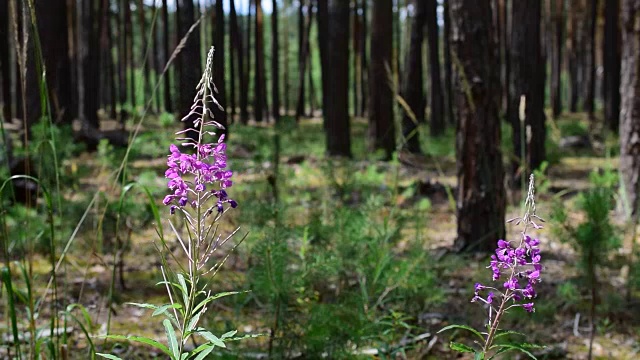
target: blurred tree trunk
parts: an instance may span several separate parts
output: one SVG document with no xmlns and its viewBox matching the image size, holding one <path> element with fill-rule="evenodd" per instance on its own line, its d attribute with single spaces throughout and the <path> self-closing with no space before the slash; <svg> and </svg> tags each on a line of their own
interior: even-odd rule
<svg viewBox="0 0 640 360">
<path fill-rule="evenodd" d="M 544 81 L 540 81 L 540 77 L 544 77 L 545 65 L 541 53 L 541 4 L 539 0 L 520 0 L 517 6 L 512 6 L 512 16 L 513 24 L 511 33 L 510 52 L 511 69 L 509 92 L 509 112 L 508 117 L 513 129 L 512 133 L 514 153 L 514 161 L 512 165 L 513 185 L 517 187 L 521 185 L 521 180 L 525 179 L 530 172 L 539 167 L 545 157 L 544 140 L 546 136 L 544 108 Z M 525 123 L 520 118 L 520 104 L 522 95 L 525 97 Z"/>
<path fill-rule="evenodd" d="M 256 74 L 252 74 L 252 55 L 251 53 L 253 48 L 251 43 L 252 31 L 252 12 L 254 8 L 254 4 L 255 0 L 249 0 L 249 5 L 245 19 L 245 26 L 247 34 L 245 53 L 246 51 L 246 59 L 247 61 L 245 71 L 245 75 L 247 87 L 246 89 L 248 104 L 252 104 L 253 110 L 255 114 L 255 106 L 254 99 L 249 99 L 249 97 L 253 79 L 253 85 L 255 88 L 255 78 Z"/>
<path fill-rule="evenodd" d="M 244 51 L 242 35 L 239 27 L 234 0 L 230 0 L 230 35 L 232 44 L 235 51 L 235 57 L 237 61 L 237 70 L 239 82 L 239 90 L 240 119 L 241 123 L 246 124 L 248 121 L 248 99 L 247 92 L 248 94 L 247 80 L 244 62 Z"/>
<path fill-rule="evenodd" d="M 306 66 L 307 62 L 308 36 L 309 33 L 307 29 L 310 28 L 310 23 L 308 23 L 309 19 L 304 16 L 304 6 L 311 6 L 305 2 L 307 1 L 301 0 L 299 5 L 298 20 L 298 28 L 299 34 L 298 43 L 299 47 L 298 52 L 298 89 L 299 89 L 296 108 L 296 121 L 299 121 L 300 117 L 304 115 L 305 109 L 305 97 L 306 99 L 305 82 Z"/>
<path fill-rule="evenodd" d="M 452 70 L 451 51 L 450 45 L 451 41 L 451 29 L 450 6 L 450 0 L 444 0 L 443 17 L 444 15 L 444 55 L 445 77 L 446 108 L 447 118 L 450 125 L 455 125 L 455 119 L 453 109 L 453 80 L 452 78 L 453 74 Z"/>
<path fill-rule="evenodd" d="M 359 96 L 362 73 L 360 56 L 361 56 L 361 45 L 360 41 L 362 37 L 360 33 L 362 25 L 359 13 L 359 0 L 355 0 L 352 15 L 353 30 L 352 39 L 352 47 L 354 55 L 353 58 L 353 67 L 354 71 L 352 89 L 353 98 L 354 116 L 362 116 L 359 104 Z"/>
<path fill-rule="evenodd" d="M 82 117 L 91 129 L 86 129 L 92 132 L 100 128 L 99 120 L 97 115 L 100 84 L 100 57 L 99 38 L 100 30 L 99 26 L 100 22 L 97 21 L 96 10 L 93 5 L 96 4 L 91 0 L 83 0 L 83 17 L 85 20 L 84 29 L 85 35 L 86 47 L 88 54 L 83 63 L 84 87 L 84 113 Z M 102 0 L 99 7 L 107 6 Z M 102 12 L 101 7 L 97 14 Z"/>
<path fill-rule="evenodd" d="M 138 0 L 137 9 L 138 19 L 140 30 L 140 58 L 143 69 L 143 83 L 145 96 L 151 96 L 152 92 L 150 77 L 150 73 L 152 57 L 152 53 L 147 53 L 147 49 L 153 39 L 147 32 L 147 28 L 144 5 L 144 0 Z M 146 106 L 147 99 L 143 99 L 143 106 Z"/>
<path fill-rule="evenodd" d="M 495 92 L 499 87 L 499 70 L 493 43 L 491 5 L 491 0 L 451 0 L 452 35 L 452 56 L 457 59 L 455 68 L 455 98 L 457 126 L 456 148 L 458 189 L 457 194 L 457 225 L 458 233 L 455 245 L 457 249 L 490 252 L 495 248 L 495 241 L 503 237 L 505 233 L 504 219 L 506 202 L 503 181 L 504 176 L 500 146 L 500 123 Z"/>
<path fill-rule="evenodd" d="M 233 30 L 230 17 L 229 20 L 228 29 L 229 33 L 229 45 L 228 49 L 229 53 L 228 57 L 229 61 L 229 84 L 230 86 L 229 97 L 230 95 L 228 108 L 231 110 L 227 110 L 229 114 L 229 119 L 228 123 L 233 124 L 235 120 L 237 101 L 236 77 L 238 73 L 236 69 L 236 56 L 235 45 L 233 42 L 233 38 L 231 34 Z"/>
<path fill-rule="evenodd" d="M 360 66 L 361 72 L 361 83 L 360 87 L 361 91 L 361 109 L 360 113 L 362 117 L 366 115 L 368 100 L 368 76 L 369 68 L 368 63 L 369 55 L 367 51 L 368 23 L 367 12 L 368 4 L 367 0 L 363 0 L 361 6 L 362 10 L 361 21 L 362 25 L 361 34 L 361 51 L 360 58 L 361 62 Z"/>
<path fill-rule="evenodd" d="M 637 216 L 640 196 L 640 0 L 622 0 L 621 19 L 622 43 L 622 56 L 620 92 L 622 96 L 621 100 L 620 121 L 620 169 L 626 200 L 632 215 Z"/>
<path fill-rule="evenodd" d="M 555 6 L 553 16 L 553 23 L 552 27 L 553 35 L 553 43 L 551 57 L 552 66 L 551 67 L 551 87 L 550 92 L 553 115 L 554 119 L 560 115 L 562 110 L 561 83 L 562 61 L 562 55 L 564 40 L 563 36 L 564 24 L 564 1 L 555 1 Z"/>
<path fill-rule="evenodd" d="M 319 0 L 317 4 L 318 6 L 317 15 L 316 19 L 318 28 L 318 41 L 320 57 L 321 73 L 322 110 L 323 116 L 326 119 L 328 96 L 329 71 L 328 58 L 329 53 L 328 44 L 329 21 L 328 18 L 328 2 L 326 1 Z M 325 120 L 323 124 L 326 128 L 327 123 Z"/>
<path fill-rule="evenodd" d="M 392 79 L 398 83 L 400 82 L 399 78 L 401 69 L 400 65 L 401 43 L 400 12 L 401 0 L 394 0 L 395 4 L 392 3 L 392 30 L 392 52 L 391 61 L 389 67 L 391 70 Z M 373 34 L 373 20 L 372 18 L 372 36 Z M 372 49 L 373 52 L 373 46 Z"/>
<path fill-rule="evenodd" d="M 113 18 L 118 16 L 110 9 L 111 5 L 109 2 L 107 29 L 107 52 L 106 56 L 109 68 L 110 108 L 110 116 L 113 120 L 117 118 L 118 89 L 117 86 L 118 78 L 117 55 L 118 47 L 116 42 L 114 42 L 114 31 L 117 31 L 117 26 L 114 26 Z"/>
<path fill-rule="evenodd" d="M 279 74 L 279 43 L 278 20 L 278 4 L 276 0 L 272 0 L 271 26 L 272 36 L 271 78 L 271 82 L 272 88 L 271 87 L 272 103 L 272 115 L 276 123 L 280 120 L 280 97 Z"/>
<path fill-rule="evenodd" d="M 0 78 L 2 82 L 2 101 L 3 111 L 2 115 L 4 121 L 10 121 L 12 117 L 11 82 L 9 56 L 10 51 L 9 46 L 9 7 L 8 1 L 2 1 L 0 4 Z"/>
<path fill-rule="evenodd" d="M 394 99 L 391 87 L 393 52 L 393 5 L 392 0 L 374 0 L 372 11 L 371 51 L 370 80 L 369 125 L 369 149 L 372 151 L 380 149 L 385 150 L 386 158 L 390 159 L 395 149 L 395 134 L 393 114 Z"/>
<path fill-rule="evenodd" d="M 289 24 L 289 17 L 288 13 L 289 5 L 289 1 L 285 0 L 284 5 L 283 12 L 285 15 L 283 18 L 284 25 L 283 28 L 285 29 L 284 33 L 284 45 L 283 43 L 284 53 L 283 59 L 284 63 L 283 79 L 284 105 L 284 112 L 287 116 L 290 108 L 290 76 L 289 78 L 290 71 L 289 69 L 290 65 L 289 54 L 290 56 L 289 37 L 290 33 Z M 320 8 L 320 3 L 325 3 L 326 6 L 326 1 L 320 1 L 318 4 L 318 8 Z"/>
<path fill-rule="evenodd" d="M 405 60 L 404 71 L 404 78 L 402 82 L 402 89 L 401 94 L 408 108 L 404 110 L 402 121 L 403 136 L 405 142 L 404 149 L 415 154 L 420 153 L 418 124 L 424 122 L 425 112 L 425 102 L 423 76 L 422 51 L 423 46 L 424 30 L 426 22 L 426 2 L 422 0 L 414 0 L 413 4 L 414 8 L 413 17 L 411 20 L 411 30 L 409 49 Z M 413 117 L 408 111 L 413 112 Z"/>
<path fill-rule="evenodd" d="M 579 27 L 580 13 L 579 6 L 580 0 L 569 0 L 569 7 L 572 11 L 568 11 L 569 19 L 567 23 L 567 37 L 569 41 L 567 45 L 568 64 L 570 96 L 569 103 L 569 110 L 572 112 L 576 112 L 580 96 L 580 81 L 579 77 L 580 71 L 579 56 L 580 52 L 579 43 L 580 45 Z"/>
<path fill-rule="evenodd" d="M 216 0 L 215 7 L 215 11 L 212 12 L 214 17 L 213 32 L 212 36 L 214 49 L 213 62 L 214 69 L 212 76 L 218 92 L 215 96 L 219 103 L 226 109 L 228 109 L 226 94 L 225 71 L 225 25 L 223 0 Z M 225 128 L 218 131 L 218 134 L 228 136 L 229 131 L 228 128 L 227 114 L 225 110 L 221 110 L 215 105 L 212 110 L 215 120 Z"/>
<path fill-rule="evenodd" d="M 136 88 L 135 59 L 133 41 L 134 43 L 133 34 L 133 27 L 130 0 L 124 0 L 125 31 L 124 36 L 125 36 L 128 70 L 129 70 L 128 83 L 130 87 L 129 94 L 130 92 L 131 109 L 135 114 L 136 103 Z"/>
<path fill-rule="evenodd" d="M 328 84 L 327 89 L 327 102 L 326 111 L 324 115 L 327 151 L 328 155 L 351 157 L 349 103 L 348 95 L 349 83 L 349 2 L 342 0 L 329 0 L 327 56 L 327 71 L 331 71 L 330 77 L 327 73 Z"/>
<path fill-rule="evenodd" d="M 312 74 L 312 56 L 310 43 L 310 39 L 311 29 L 313 21 L 313 1 L 309 0 L 307 11 L 307 32 L 305 36 L 306 39 L 305 60 L 306 75 L 308 80 L 308 101 L 310 109 L 309 116 L 313 116 L 313 113 L 316 106 L 315 87 Z"/>
<path fill-rule="evenodd" d="M 163 56 L 164 64 L 159 67 L 162 71 L 166 65 L 168 61 L 170 56 L 169 45 L 169 24 L 168 7 L 167 0 L 162 0 L 163 34 L 162 38 L 163 40 Z M 164 109 L 169 113 L 173 113 L 173 104 L 171 94 L 172 85 L 171 78 L 171 72 L 169 69 L 164 76 Z"/>
<path fill-rule="evenodd" d="M 254 93 L 254 114 L 256 122 L 260 122 L 263 120 L 264 108 L 265 79 L 264 56 L 264 43 L 263 20 L 263 15 L 261 3 L 261 0 L 255 0 L 255 42 L 254 40 L 255 48 L 255 72 L 254 76 L 255 80 Z"/>
<path fill-rule="evenodd" d="M 437 18 L 437 0 L 426 0 L 426 24 L 427 32 L 430 79 L 430 89 L 431 93 L 430 100 L 430 130 L 432 136 L 439 136 L 443 134 L 445 129 L 444 112 L 444 97 L 443 99 L 440 71 L 439 40 L 439 36 Z"/>
<path fill-rule="evenodd" d="M 193 31 L 188 37 L 184 47 L 178 56 L 179 62 L 179 104 L 180 118 L 186 116 L 190 111 L 197 85 L 201 76 L 200 35 L 200 31 Z M 178 39 L 183 39 L 189 29 L 194 24 L 195 10 L 193 0 L 178 0 L 177 4 L 180 11 L 178 19 L 179 23 L 179 30 Z M 184 128 L 194 128 L 194 121 L 196 116 L 192 116 L 184 120 Z M 196 136 L 195 132 L 187 132 L 188 136 L 192 137 Z"/>
<path fill-rule="evenodd" d="M 619 0 L 605 0 L 605 23 L 603 41 L 603 81 L 603 87 L 605 124 L 610 131 L 617 133 L 619 129 L 620 103 L 620 80 L 621 55 L 620 38 L 621 34 L 619 24 Z"/>
<path fill-rule="evenodd" d="M 588 4 L 589 10 L 584 22 L 585 30 L 584 55 L 584 68 L 585 90 L 584 108 L 588 115 L 590 120 L 594 120 L 595 102 L 595 77 L 596 65 L 595 61 L 596 43 L 596 34 L 595 34 L 597 18 L 597 0 L 589 0 Z"/>
<path fill-rule="evenodd" d="M 116 5 L 118 5 L 118 11 L 116 15 L 116 25 L 117 53 L 118 75 L 118 89 L 119 97 L 118 101 L 120 105 L 120 125 L 124 127 L 125 121 L 128 116 L 125 105 L 126 105 L 128 94 L 127 96 L 128 90 L 126 76 L 127 67 L 126 40 L 125 31 L 123 17 L 124 19 L 123 8 L 125 3 L 124 1 L 116 0 Z"/>
</svg>

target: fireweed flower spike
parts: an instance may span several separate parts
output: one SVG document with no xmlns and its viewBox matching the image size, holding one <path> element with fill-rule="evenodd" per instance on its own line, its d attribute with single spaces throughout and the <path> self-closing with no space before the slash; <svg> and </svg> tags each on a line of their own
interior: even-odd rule
<svg viewBox="0 0 640 360">
<path fill-rule="evenodd" d="M 454 325 L 447 326 L 440 331 L 456 328 L 461 328 L 471 331 L 483 340 L 481 350 L 475 350 L 465 345 L 452 343 L 451 347 L 455 350 L 467 352 L 475 352 L 483 360 L 493 348 L 496 353 L 511 350 L 520 350 L 533 357 L 523 346 L 511 344 L 494 344 L 502 316 L 511 308 L 520 307 L 530 313 L 535 311 L 534 300 L 537 295 L 535 288 L 541 281 L 542 264 L 539 246 L 540 241 L 528 235 L 527 231 L 532 227 L 536 229 L 543 229 L 537 222 L 545 222 L 542 218 L 536 215 L 534 177 L 532 173 L 530 180 L 525 206 L 525 214 L 520 218 L 516 218 L 506 221 L 510 223 L 514 222 L 523 226 L 519 239 L 514 241 L 498 240 L 496 252 L 492 255 L 488 268 L 492 273 L 492 280 L 496 285 L 487 285 L 480 283 L 474 284 L 474 295 L 470 301 L 482 304 L 488 311 L 487 332 L 482 333 L 466 326 Z"/>
<path fill-rule="evenodd" d="M 209 303 L 221 297 L 238 293 L 230 292 L 214 294 L 208 289 L 209 281 L 204 276 L 211 272 L 215 275 L 229 255 L 213 265 L 210 261 L 217 250 L 235 235 L 238 229 L 225 237 L 218 233 L 219 220 L 231 208 L 237 207 L 237 202 L 229 197 L 227 192 L 233 185 L 232 179 L 233 173 L 227 167 L 226 145 L 222 135 L 216 142 L 208 142 L 222 126 L 214 120 L 210 107 L 214 105 L 222 108 L 213 95 L 217 91 L 212 81 L 212 62 L 214 50 L 212 46 L 208 54 L 205 71 L 196 88 L 197 92 L 190 112 L 182 120 L 193 119 L 194 126 L 176 133 L 178 144 L 170 145 L 165 174 L 170 194 L 164 197 L 163 204 L 169 207 L 170 224 L 177 242 L 184 253 L 184 257 L 178 256 L 161 236 L 160 252 L 162 263 L 161 270 L 170 303 L 160 306 L 149 304 L 133 304 L 153 311 L 153 316 L 164 315 L 163 327 L 167 338 L 164 344 L 158 341 L 142 337 L 128 337 L 128 339 L 153 346 L 173 360 L 204 359 L 217 347 L 225 347 L 225 341 L 238 339 L 233 331 L 217 336 L 199 326 L 199 320 L 208 309 Z M 177 231 L 173 221 L 177 216 L 186 226 L 186 237 Z M 184 346 L 195 336 L 201 345 L 189 351 Z M 118 359 L 112 355 L 98 354 L 106 358 Z"/>
</svg>

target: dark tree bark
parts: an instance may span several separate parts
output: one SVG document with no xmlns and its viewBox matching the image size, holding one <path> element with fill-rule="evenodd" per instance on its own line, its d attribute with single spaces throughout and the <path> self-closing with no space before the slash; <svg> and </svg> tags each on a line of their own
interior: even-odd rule
<svg viewBox="0 0 640 360">
<path fill-rule="evenodd" d="M 9 54 L 11 50 L 9 48 L 9 12 L 8 1 L 4 1 L 0 3 L 0 78 L 2 82 L 2 103 L 3 111 L 2 115 L 4 120 L 8 121 L 12 119 L 11 80 L 10 71 Z"/>
<path fill-rule="evenodd" d="M 233 38 L 231 37 L 232 27 L 231 23 L 229 18 L 229 23 L 228 27 L 229 31 L 229 45 L 228 49 L 229 69 L 230 74 L 229 79 L 230 90 L 229 93 L 230 96 L 228 109 L 229 115 L 229 119 L 228 123 L 233 124 L 235 119 L 236 111 L 237 99 L 236 78 L 237 74 L 236 65 L 236 56 L 235 45 L 233 42 Z"/>
<path fill-rule="evenodd" d="M 129 73 L 128 78 L 128 84 L 130 88 L 129 92 L 130 94 L 131 108 L 135 109 L 137 103 L 136 100 L 136 88 L 135 65 L 133 30 L 131 7 L 130 0 L 124 0 L 124 20 L 125 32 L 124 34 L 126 46 L 127 61 Z"/>
<path fill-rule="evenodd" d="M 564 24 L 564 1 L 555 1 L 555 5 L 553 17 L 553 43 L 551 57 L 552 68 L 551 81 L 551 87 L 550 92 L 553 115 L 554 119 L 559 116 L 562 110 L 561 85 L 562 59 L 562 55 L 564 40 L 563 36 Z"/>
<path fill-rule="evenodd" d="M 439 42 L 439 37 L 437 19 L 437 0 L 426 0 L 426 21 L 427 35 L 429 54 L 430 88 L 431 92 L 430 101 L 430 128 L 432 136 L 439 136 L 443 134 L 445 129 L 444 112 L 444 100 L 442 90 L 440 71 Z"/>
<path fill-rule="evenodd" d="M 450 7 L 450 0 L 444 0 L 444 10 L 443 8 L 444 16 L 444 56 L 445 76 L 446 112 L 448 121 L 450 125 L 455 125 L 455 119 L 453 109 L 453 94 L 452 67 L 450 43 L 451 41 L 451 30 Z"/>
<path fill-rule="evenodd" d="M 290 107 L 290 76 L 289 43 L 289 36 L 290 32 L 289 27 L 289 16 L 284 16 L 283 20 L 284 24 L 285 33 L 283 46 L 284 50 L 283 58 L 284 64 L 283 78 L 284 106 L 284 113 L 288 115 Z M 289 2 L 288 0 L 284 0 L 284 13 L 288 15 Z M 324 4 L 326 8 L 326 1 L 320 1 L 318 4 L 318 9 L 320 9 L 321 3 L 325 3 Z"/>
<path fill-rule="evenodd" d="M 236 13 L 235 2 L 231 0 L 230 5 L 230 35 L 232 44 L 235 51 L 235 58 L 237 61 L 237 69 L 240 90 L 239 93 L 240 117 L 240 121 L 245 125 L 248 121 L 248 94 L 247 79 L 244 62 L 244 49 L 242 36 L 238 22 Z"/>
<path fill-rule="evenodd" d="M 145 15 L 144 0 L 138 0 L 137 7 L 138 20 L 140 29 L 141 47 L 140 56 L 143 73 L 144 94 L 147 96 L 151 96 L 152 92 L 150 77 L 150 69 L 153 67 L 151 62 L 153 58 L 152 53 L 149 53 L 146 59 L 145 58 L 148 43 L 154 38 L 147 33 L 147 27 Z M 144 99 L 144 104 L 142 105 L 146 106 L 146 99 Z"/>
<path fill-rule="evenodd" d="M 610 131 L 617 133 L 619 129 L 620 103 L 620 77 L 621 57 L 619 15 L 619 0 L 607 0 L 605 3 L 605 21 L 603 41 L 603 88 L 605 124 Z"/>
<path fill-rule="evenodd" d="M 621 18 L 622 48 L 621 84 L 620 88 L 621 97 L 620 125 L 620 172 L 626 195 L 627 202 L 633 216 L 638 216 L 640 193 L 640 0 L 622 0 Z"/>
<path fill-rule="evenodd" d="M 413 17 L 411 21 L 411 30 L 409 49 L 405 61 L 404 70 L 405 70 L 401 94 L 405 101 L 409 109 L 415 117 L 414 119 L 405 108 L 402 120 L 403 134 L 405 142 L 404 149 L 412 153 L 420 153 L 418 124 L 424 122 L 425 112 L 425 103 L 423 79 L 422 50 L 423 46 L 424 30 L 426 22 L 426 2 L 422 0 L 414 0 L 414 10 Z"/>
<path fill-rule="evenodd" d="M 84 29 L 86 36 L 88 55 L 85 59 L 83 72 L 84 78 L 84 112 L 81 116 L 89 127 L 88 131 L 94 132 L 100 128 L 99 120 L 97 114 L 99 102 L 100 76 L 99 72 L 100 68 L 100 56 L 99 37 L 100 31 L 98 17 L 96 14 L 96 10 L 93 6 L 94 2 L 90 0 L 85 0 L 84 17 L 86 21 Z M 105 2 L 101 0 L 100 6 L 106 6 Z M 99 9 L 98 14 L 102 12 L 102 8 Z"/>
<path fill-rule="evenodd" d="M 111 19 L 117 16 L 108 8 L 108 19 L 106 32 L 107 34 L 107 51 L 106 58 L 108 62 L 109 70 L 110 109 L 110 116 L 113 120 L 117 118 L 117 112 L 118 92 L 117 83 L 118 69 L 116 64 L 117 62 L 117 52 L 115 55 L 115 60 L 113 49 L 118 50 L 117 43 L 114 42 L 114 32 L 117 28 Z M 112 6 L 109 3 L 109 8 Z"/>
<path fill-rule="evenodd" d="M 159 68 L 162 70 L 168 60 L 170 55 L 169 46 L 169 21 L 167 0 L 162 0 L 163 34 L 162 38 L 163 40 L 163 57 L 164 63 Z M 171 94 L 171 72 L 169 69 L 164 76 L 164 106 L 165 110 L 169 113 L 173 113 L 173 104 Z"/>
<path fill-rule="evenodd" d="M 580 14 L 580 0 L 569 0 L 569 4 L 571 11 L 568 12 L 569 16 L 567 31 L 567 36 L 569 40 L 567 48 L 570 92 L 569 109 L 572 112 L 576 112 L 578 103 L 580 98 L 580 63 L 579 59 L 580 49 L 580 30 L 579 26 Z"/>
<path fill-rule="evenodd" d="M 544 102 L 544 82 L 539 79 L 544 77 L 545 65 L 541 55 L 541 38 L 540 34 L 541 4 L 540 0 L 520 0 L 517 6 L 512 6 L 512 14 L 513 24 L 511 33 L 510 52 L 510 66 L 509 107 L 510 111 L 508 115 L 513 131 L 514 160 L 512 173 L 514 186 L 519 186 L 524 177 L 539 166 L 545 158 L 544 140 L 546 135 L 545 127 Z M 525 117 L 524 128 L 519 110 L 522 95 L 525 97 Z"/>
<path fill-rule="evenodd" d="M 374 150 L 381 149 L 385 151 L 386 157 L 390 159 L 395 149 L 395 133 L 393 117 L 393 103 L 394 99 L 389 79 L 392 65 L 393 43 L 393 21 L 392 0 L 374 0 L 372 11 L 371 54 L 370 77 L 369 128 L 369 149 Z"/>
<path fill-rule="evenodd" d="M 585 111 L 587 112 L 590 120 L 594 120 L 595 102 L 595 80 L 596 63 L 595 65 L 596 39 L 595 33 L 597 18 L 597 0 L 588 0 L 589 4 L 588 17 L 585 17 L 585 27 L 585 40 L 584 44 L 585 56 L 584 64 L 585 90 L 586 90 L 584 104 Z"/>
<path fill-rule="evenodd" d="M 260 122 L 263 120 L 264 108 L 265 79 L 264 54 L 264 42 L 263 19 L 263 15 L 261 3 L 261 0 L 255 0 L 255 42 L 254 40 L 255 48 L 255 72 L 254 76 L 255 80 L 254 93 L 254 114 L 256 122 Z"/>
<path fill-rule="evenodd" d="M 329 156 L 340 156 L 351 157 L 349 103 L 348 97 L 349 83 L 349 2 L 341 0 L 329 0 L 329 14 L 328 18 L 329 24 L 327 50 L 327 71 L 331 71 L 330 77 L 327 73 L 328 85 L 326 112 L 324 115 L 327 152 Z"/>
<path fill-rule="evenodd" d="M 272 115 L 276 124 L 280 118 L 280 97 L 279 74 L 279 43 L 278 20 L 278 4 L 276 0 L 272 0 L 271 28 L 272 34 L 272 47 L 271 70 L 271 81 L 272 89 L 271 87 L 272 103 Z"/>
<path fill-rule="evenodd" d="M 219 103 L 225 108 L 227 108 L 225 72 L 225 25 L 223 0 L 216 0 L 214 15 L 213 33 L 212 37 L 215 50 L 213 57 L 213 63 L 214 67 L 213 74 L 213 80 L 218 92 L 215 96 Z M 213 111 L 214 119 L 225 128 L 217 133 L 228 136 L 228 124 L 226 111 L 213 107 Z"/>
<path fill-rule="evenodd" d="M 495 247 L 495 241 L 505 235 L 504 219 L 506 202 L 503 181 L 504 177 L 500 144 L 500 124 L 495 93 L 499 86 L 499 71 L 493 43 L 491 5 L 490 0 L 451 0 L 452 44 L 453 57 L 459 60 L 454 68 L 455 74 L 455 102 L 457 125 L 456 147 L 458 188 L 457 195 L 457 222 L 458 234 L 455 244 L 457 249 L 491 252 Z"/>
<path fill-rule="evenodd" d="M 119 10 L 116 16 L 117 40 L 118 87 L 120 110 L 120 120 L 121 126 L 124 126 L 125 121 L 128 116 L 125 106 L 128 98 L 127 75 L 126 73 L 127 69 L 127 51 L 124 21 L 123 9 L 126 3 L 125 1 L 115 0 L 120 3 Z"/>
<path fill-rule="evenodd" d="M 354 112 L 354 116 L 361 116 L 359 102 L 359 95 L 362 75 L 360 66 L 361 62 L 360 58 L 361 54 L 361 45 L 360 41 L 362 37 L 360 33 L 362 25 L 359 13 L 359 1 L 355 0 L 354 3 L 352 15 L 353 30 L 352 37 L 352 49 L 354 54 L 352 62 L 354 71 L 352 87 L 353 102 Z"/>
<path fill-rule="evenodd" d="M 179 104 L 180 118 L 186 116 L 190 111 L 191 106 L 193 102 L 193 97 L 202 72 L 200 58 L 200 35 L 199 31 L 193 31 L 188 37 L 184 47 L 178 56 L 180 70 L 179 71 Z M 186 34 L 194 22 L 195 10 L 193 0 L 178 0 L 177 4 L 180 11 L 178 19 L 179 23 L 179 30 L 178 39 L 182 39 Z M 194 128 L 195 115 L 184 120 L 184 128 Z M 188 136 L 194 136 L 195 132 L 188 132 Z"/>
</svg>

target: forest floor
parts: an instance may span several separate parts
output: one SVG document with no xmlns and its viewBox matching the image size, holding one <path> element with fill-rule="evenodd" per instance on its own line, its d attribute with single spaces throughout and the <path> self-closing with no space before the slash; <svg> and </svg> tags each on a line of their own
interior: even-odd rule
<svg viewBox="0 0 640 360">
<path fill-rule="evenodd" d="M 405 215 L 394 244 L 393 262 L 416 250 L 408 243 L 418 241 L 420 249 L 429 255 L 431 276 L 435 277 L 434 298 L 417 312 L 403 314 L 411 328 L 411 342 L 403 335 L 388 338 L 391 346 L 405 347 L 392 358 L 459 359 L 447 348 L 450 340 L 465 342 L 464 334 L 435 332 L 452 322 L 480 327 L 486 314 L 479 304 L 470 304 L 474 282 L 489 282 L 488 256 L 454 254 L 451 250 L 455 237 L 455 171 L 454 136 L 450 130 L 442 139 L 422 138 L 423 156 L 400 154 L 397 161 L 383 162 L 366 153 L 364 120 L 357 120 L 352 133 L 354 161 L 325 160 L 322 123 L 313 119 L 282 127 L 282 155 L 277 181 L 284 206 L 284 220 L 292 229 L 299 225 L 310 231 L 315 215 L 321 221 L 330 207 L 356 207 L 366 203 L 371 194 L 388 193 L 391 201 L 374 213 L 373 222 L 383 225 L 392 208 Z M 60 249 L 69 242 L 70 249 L 58 272 L 58 304 L 82 304 L 91 316 L 69 326 L 69 358 L 85 359 L 89 344 L 82 333 L 80 323 L 92 334 L 131 334 L 161 338 L 165 336 L 159 318 L 150 318 L 149 313 L 126 302 L 167 303 L 164 287 L 155 285 L 162 280 L 159 269 L 160 261 L 154 245 L 157 236 L 148 204 L 141 191 L 134 191 L 125 204 L 120 229 L 116 229 L 117 217 L 113 211 L 121 190 L 114 186 L 114 174 L 124 153 L 103 143 L 95 154 L 80 152 L 64 160 L 64 194 L 68 229 L 60 233 Z M 551 214 L 558 205 L 568 210 L 571 224 L 578 225 L 584 217 L 576 208 L 577 195 L 593 186 L 588 177 L 596 169 L 605 174 L 618 169 L 614 146 L 589 146 L 590 137 L 584 118 L 579 116 L 563 118 L 552 126 L 548 150 L 550 162 L 547 174 L 537 174 L 537 214 L 549 221 L 533 235 L 540 238 L 545 272 L 536 303 L 536 312 L 530 315 L 516 310 L 504 320 L 504 327 L 527 333 L 526 342 L 547 345 L 540 358 L 586 359 L 589 337 L 589 293 L 583 284 L 577 255 L 567 239 L 556 238 Z M 271 219 L 257 220 L 273 200 L 269 179 L 273 176 L 273 127 L 232 125 L 228 152 L 235 179 L 230 193 L 240 204 L 239 211 L 230 213 L 224 231 L 238 227 L 249 232 L 247 241 L 239 246 L 212 284 L 213 291 L 252 290 L 250 269 L 260 243 L 267 235 L 261 227 L 274 227 Z M 630 271 L 628 262 L 631 246 L 629 227 L 615 211 L 610 214 L 623 243 L 598 271 L 600 296 L 597 311 L 594 359 L 634 359 L 640 357 L 640 313 L 636 310 L 640 299 L 637 289 L 629 294 Z M 264 358 L 270 331 L 269 306 L 248 295 L 228 298 L 214 304 L 203 326 L 238 329 L 241 334 L 267 334 L 258 338 L 230 344 L 227 358 Z M 149 126 L 133 144 L 127 179 L 149 188 L 159 206 L 165 190 L 164 170 L 166 153 L 172 138 L 171 129 Z M 95 345 L 124 358 L 153 358 L 155 354 L 141 347 L 103 345 L 103 339 L 93 338 Z M 43 294 L 51 268 L 45 255 L 34 259 L 34 293 Z M 520 213 L 520 191 L 508 192 L 508 219 Z M 382 347 L 362 346 L 352 352 L 355 358 L 376 358 Z M 287 234 L 295 254 L 300 249 L 300 233 Z M 38 316 L 44 325 L 50 313 L 48 300 Z M 520 229 L 508 223 L 508 238 L 517 238 Z M 71 235 L 86 209 L 88 214 L 75 237 Z M 114 258 L 122 254 L 122 269 L 114 267 Z M 0 332 L 5 340 L 10 332 L 2 322 Z M 167 209 L 160 207 L 161 216 L 166 219 Z M 316 207 L 324 209 L 319 216 L 312 210 Z M 16 276 L 16 287 L 26 285 Z M 508 134 L 502 148 L 509 149 Z M 123 243 L 124 251 L 114 251 Z M 170 228 L 164 221 L 165 233 Z"/>
</svg>

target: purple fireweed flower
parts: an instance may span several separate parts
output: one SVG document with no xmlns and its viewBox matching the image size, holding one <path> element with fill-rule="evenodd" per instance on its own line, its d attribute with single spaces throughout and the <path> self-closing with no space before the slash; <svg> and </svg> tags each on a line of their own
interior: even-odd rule
<svg viewBox="0 0 640 360">
<path fill-rule="evenodd" d="M 216 198 L 215 207 L 218 213 L 224 212 L 224 203 L 234 208 L 237 207 L 237 202 L 229 198 L 225 189 L 231 188 L 233 172 L 227 169 L 226 145 L 223 141 L 225 136 L 221 136 L 217 143 L 193 144 L 196 148 L 193 154 L 183 153 L 179 147 L 173 143 L 170 147 L 167 163 L 168 168 L 165 172 L 165 176 L 168 180 L 167 187 L 174 193 L 163 198 L 163 205 L 171 205 L 169 213 L 174 214 L 178 207 L 184 208 L 188 203 L 195 207 L 211 198 Z M 219 189 L 207 191 L 207 187 Z"/>
<path fill-rule="evenodd" d="M 542 270 L 540 250 L 538 247 L 540 243 L 539 239 L 532 238 L 528 235 L 523 234 L 520 242 L 516 247 L 510 242 L 503 240 L 497 241 L 497 248 L 494 255 L 491 256 L 490 266 L 488 266 L 492 271 L 492 280 L 497 281 L 504 275 L 506 278 L 502 285 L 503 289 L 501 296 L 507 300 L 511 300 L 515 302 L 514 306 L 521 306 L 529 312 L 534 312 L 534 303 L 517 304 L 524 299 L 532 299 L 536 297 L 535 285 L 541 281 L 541 270 Z M 486 300 L 479 294 L 485 289 L 492 288 L 479 283 L 474 284 L 474 295 L 472 302 L 481 299 L 487 304 L 491 304 L 494 296 L 494 292 L 490 292 Z"/>
</svg>

